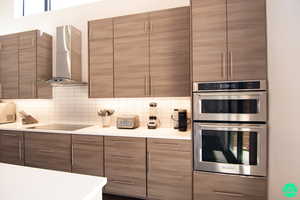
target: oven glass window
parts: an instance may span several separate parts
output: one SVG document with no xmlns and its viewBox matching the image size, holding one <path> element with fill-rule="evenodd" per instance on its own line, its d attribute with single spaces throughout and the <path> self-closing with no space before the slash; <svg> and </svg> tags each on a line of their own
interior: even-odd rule
<svg viewBox="0 0 300 200">
<path fill-rule="evenodd" d="M 207 99 L 203 99 L 201 105 L 202 113 L 220 113 L 239 114 L 257 114 L 258 112 L 258 100 L 254 99 L 230 100 L 221 100 Z"/>
<path fill-rule="evenodd" d="M 257 165 L 257 133 L 255 132 L 226 131 L 204 130 L 202 132 L 202 161 L 213 162 L 234 164 L 253 165 Z"/>
</svg>

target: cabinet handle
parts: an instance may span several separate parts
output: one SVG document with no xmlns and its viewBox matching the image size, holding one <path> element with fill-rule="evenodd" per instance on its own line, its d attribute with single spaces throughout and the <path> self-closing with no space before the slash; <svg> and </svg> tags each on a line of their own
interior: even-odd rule
<svg viewBox="0 0 300 200">
<path fill-rule="evenodd" d="M 110 156 L 113 158 L 124 159 L 133 159 L 133 157 L 131 156 L 115 155 Z"/>
<path fill-rule="evenodd" d="M 71 165 L 74 166 L 74 146 L 72 143 L 71 150 Z"/>
<path fill-rule="evenodd" d="M 240 193 L 234 193 L 219 191 L 214 191 L 215 194 L 224 196 L 237 197 L 243 197 L 244 195 Z"/>
<path fill-rule="evenodd" d="M 152 33 L 153 29 L 153 24 L 151 20 L 150 22 L 150 33 Z"/>
<path fill-rule="evenodd" d="M 130 181 L 126 181 L 116 180 L 111 180 L 112 183 L 123 184 L 130 185 L 134 185 L 134 182 Z"/>
<path fill-rule="evenodd" d="M 19 135 L 13 134 L 3 134 L 4 136 L 17 137 Z"/>
<path fill-rule="evenodd" d="M 34 47 L 34 39 L 33 37 L 31 41 L 32 47 Z"/>
<path fill-rule="evenodd" d="M 221 54 L 221 66 L 222 70 L 221 68 L 222 72 L 222 78 L 224 79 L 226 75 L 225 74 L 226 69 L 225 68 L 226 66 L 224 53 L 223 51 Z"/>
<path fill-rule="evenodd" d="M 229 68 L 230 66 L 230 79 L 233 79 L 233 55 L 231 51 L 229 51 L 229 55 L 230 63 Z"/>
<path fill-rule="evenodd" d="M 148 31 L 148 24 L 147 20 L 144 24 L 144 32 L 147 33 Z"/>
<path fill-rule="evenodd" d="M 153 142 L 153 144 L 162 145 L 167 145 L 176 146 L 181 145 L 177 143 L 173 143 L 161 142 Z"/>
<path fill-rule="evenodd" d="M 3 46 L 2 47 L 2 43 L 0 43 L 0 50 L 2 50 Z"/>
<path fill-rule="evenodd" d="M 152 85 L 152 78 L 153 77 L 149 76 L 149 96 L 153 95 L 152 94 L 152 89 L 151 91 Z"/>
<path fill-rule="evenodd" d="M 54 153 L 54 151 L 48 150 L 41 150 L 43 149 L 39 150 L 39 152 L 44 153 Z"/>
<path fill-rule="evenodd" d="M 19 159 L 21 162 L 22 158 L 22 142 L 20 138 L 19 140 Z"/>
<path fill-rule="evenodd" d="M 147 173 L 151 172 L 150 171 L 150 166 L 151 156 L 150 152 L 147 152 Z"/>
<path fill-rule="evenodd" d="M 147 76 L 144 76 L 144 95 L 147 96 Z"/>
<path fill-rule="evenodd" d="M 36 97 L 35 92 L 35 85 L 36 85 L 34 81 L 32 83 L 32 97 L 35 98 Z"/>
</svg>

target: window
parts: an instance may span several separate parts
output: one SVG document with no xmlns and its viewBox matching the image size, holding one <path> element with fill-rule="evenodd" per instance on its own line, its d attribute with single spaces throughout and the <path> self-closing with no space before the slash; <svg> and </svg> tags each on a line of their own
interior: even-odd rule
<svg viewBox="0 0 300 200">
<path fill-rule="evenodd" d="M 76 6 L 89 3 L 95 2 L 101 0 L 15 0 L 15 15 L 16 17 L 33 15 L 49 11 Z"/>
</svg>

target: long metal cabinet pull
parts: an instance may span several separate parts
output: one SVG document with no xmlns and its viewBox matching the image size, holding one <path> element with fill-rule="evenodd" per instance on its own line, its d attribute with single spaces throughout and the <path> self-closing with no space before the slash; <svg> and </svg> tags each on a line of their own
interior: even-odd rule
<svg viewBox="0 0 300 200">
<path fill-rule="evenodd" d="M 19 135 L 13 134 L 2 134 L 5 136 L 13 137 L 17 137 Z"/>
<path fill-rule="evenodd" d="M 71 150 L 71 164 L 73 167 L 74 163 L 74 146 L 72 143 Z"/>
<path fill-rule="evenodd" d="M 226 77 L 226 72 L 225 74 L 226 70 L 226 66 L 225 59 L 226 61 L 224 54 L 224 52 L 222 52 L 221 55 L 221 63 L 222 77 L 224 80 Z"/>
<path fill-rule="evenodd" d="M 229 68 L 230 66 L 230 79 L 233 79 L 233 56 L 231 51 L 229 51 L 229 55 L 230 63 Z"/>
<path fill-rule="evenodd" d="M 234 197 L 243 197 L 244 195 L 240 193 L 232 193 L 220 191 L 214 191 L 215 194 L 220 195 Z"/>
<path fill-rule="evenodd" d="M 22 160 L 22 141 L 19 137 L 19 160 Z"/>
<path fill-rule="evenodd" d="M 153 95 L 152 94 L 151 87 L 152 89 L 152 79 L 150 75 L 149 78 L 149 89 L 148 87 L 149 91 L 149 96 Z"/>
<path fill-rule="evenodd" d="M 148 26 L 148 22 L 146 20 L 144 23 L 144 32 L 147 33 Z"/>
<path fill-rule="evenodd" d="M 144 95 L 147 96 L 147 77 L 145 74 L 144 79 Z"/>
</svg>

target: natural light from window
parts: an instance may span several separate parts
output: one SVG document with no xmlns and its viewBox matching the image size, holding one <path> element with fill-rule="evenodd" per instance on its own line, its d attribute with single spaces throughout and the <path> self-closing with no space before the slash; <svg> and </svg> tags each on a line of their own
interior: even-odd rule
<svg viewBox="0 0 300 200">
<path fill-rule="evenodd" d="M 102 0 L 15 0 L 15 17 L 18 17 L 27 16 L 39 14 L 44 12 L 53 11 L 61 9 L 90 3 L 100 1 Z"/>
</svg>

